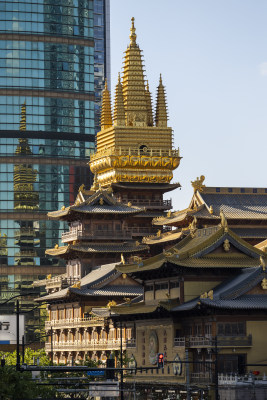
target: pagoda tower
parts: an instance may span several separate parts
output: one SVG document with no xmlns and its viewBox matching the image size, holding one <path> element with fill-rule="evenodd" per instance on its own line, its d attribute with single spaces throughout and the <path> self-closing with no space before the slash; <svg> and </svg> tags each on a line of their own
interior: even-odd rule
<svg viewBox="0 0 267 400">
<path fill-rule="evenodd" d="M 14 165 L 14 210 L 21 212 L 32 212 L 39 209 L 39 194 L 34 189 L 34 184 L 36 181 L 37 175 L 37 171 L 33 169 L 33 165 L 20 163 Z M 15 245 L 19 247 L 19 251 L 15 253 L 15 261 L 16 265 L 34 265 L 37 254 L 35 247 L 39 243 L 39 239 L 36 239 L 36 232 L 33 225 L 33 221 L 27 221 L 18 221 L 19 229 L 15 231 Z M 25 155 L 31 155 L 32 153 L 28 143 L 28 140 L 24 138 L 19 138 L 19 142 L 15 154 L 22 162 Z M 24 103 L 21 108 L 20 131 L 26 131 L 26 104 Z"/>
<path fill-rule="evenodd" d="M 172 128 L 167 125 L 167 104 L 165 90 L 160 76 L 155 109 L 155 118 L 153 118 L 152 100 L 148 84 L 145 80 L 142 53 L 136 41 L 136 30 L 134 24 L 134 18 L 132 18 L 132 25 L 130 31 L 130 43 L 125 53 L 122 81 L 119 75 L 115 93 L 114 111 L 112 117 L 110 96 L 106 85 L 103 94 L 101 120 L 101 129 L 97 134 L 97 149 L 90 159 L 90 167 L 95 176 L 95 181 L 92 189 L 96 191 L 99 187 L 106 188 L 111 187 L 117 200 L 146 208 L 146 217 L 150 213 L 151 219 L 145 218 L 151 227 L 152 217 L 162 215 L 173 207 L 170 200 L 163 200 L 163 194 L 180 186 L 179 184 L 171 184 L 173 172 L 179 165 L 181 157 L 178 149 L 173 149 L 173 141 Z M 135 219 L 132 226 L 143 226 L 144 220 L 136 221 L 141 218 L 139 214 Z M 146 234 L 150 232 L 142 232 Z"/>
</svg>

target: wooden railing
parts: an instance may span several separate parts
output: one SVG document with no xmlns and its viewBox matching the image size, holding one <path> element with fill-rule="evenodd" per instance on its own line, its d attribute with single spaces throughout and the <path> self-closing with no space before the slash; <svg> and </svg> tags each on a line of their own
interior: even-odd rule
<svg viewBox="0 0 267 400">
<path fill-rule="evenodd" d="M 45 322 L 45 327 L 46 329 L 50 329 L 52 327 L 56 329 L 57 328 L 75 328 L 95 326 L 102 326 L 104 323 L 104 318 L 98 317 L 94 316 L 96 317 L 80 318 L 60 319 Z"/>
<path fill-rule="evenodd" d="M 52 345 L 53 351 L 79 351 L 102 350 L 119 350 L 121 346 L 121 339 L 100 339 L 98 340 L 95 339 L 91 340 L 85 340 L 79 341 L 81 340 L 67 341 L 58 341 L 54 340 Z M 129 340 L 125 339 L 122 339 L 122 346 L 124 350 L 127 348 L 133 348 L 135 343 L 134 339 Z M 45 343 L 45 348 L 48 353 L 51 349 L 51 343 Z"/>
<path fill-rule="evenodd" d="M 180 337 L 174 338 L 174 347 L 183 347 L 198 348 L 213 347 L 215 344 L 215 339 L 209 336 L 189 336 L 185 337 Z M 218 346 L 223 347 L 248 347 L 252 346 L 252 336 L 250 335 L 248 336 L 236 336 L 232 337 L 226 336 L 217 336 L 217 342 Z"/>
</svg>

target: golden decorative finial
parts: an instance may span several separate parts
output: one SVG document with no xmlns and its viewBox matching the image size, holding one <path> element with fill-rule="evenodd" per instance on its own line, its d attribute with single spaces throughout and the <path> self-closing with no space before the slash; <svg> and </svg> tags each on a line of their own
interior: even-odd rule
<svg viewBox="0 0 267 400">
<path fill-rule="evenodd" d="M 267 288 L 267 279 L 265 278 L 264 278 L 261 283 L 262 289 L 266 290 Z"/>
<path fill-rule="evenodd" d="M 209 213 L 212 215 L 214 211 L 213 208 L 213 207 L 211 204 L 209 208 Z"/>
<path fill-rule="evenodd" d="M 122 276 L 123 279 L 126 279 L 127 278 L 127 274 L 125 273 L 123 273 Z"/>
<path fill-rule="evenodd" d="M 206 186 L 203 183 L 205 179 L 205 176 L 203 175 L 199 176 L 201 177 L 197 177 L 195 181 L 191 181 L 191 184 L 194 189 L 194 192 L 198 191 L 201 192 L 204 190 L 202 189 Z"/>
<path fill-rule="evenodd" d="M 103 91 L 102 98 L 101 117 L 101 130 L 103 130 L 112 126 L 112 121 L 111 104 L 110 95 L 107 84 L 107 80 L 105 80 L 105 87 Z"/>
<path fill-rule="evenodd" d="M 125 265 L 123 264 L 125 264 L 125 260 L 123 255 L 121 252 L 121 264 Z"/>
<path fill-rule="evenodd" d="M 228 225 L 227 220 L 222 209 L 220 211 L 221 223 L 221 227 L 225 229 L 224 230 L 226 233 L 228 230 Z"/>
<path fill-rule="evenodd" d="M 130 31 L 131 32 L 130 37 L 130 44 L 132 45 L 136 45 L 136 32 L 135 34 L 136 30 L 134 24 L 135 19 L 133 16 L 131 19 L 132 23 Z"/>
<path fill-rule="evenodd" d="M 65 210 L 65 206 L 63 205 L 61 208 L 62 212 L 63 211 Z"/>
<path fill-rule="evenodd" d="M 149 126 L 153 126 L 153 112 L 152 105 L 151 94 L 149 90 L 149 85 L 147 80 L 145 91 L 146 100 L 147 104 L 147 125 Z"/>
<path fill-rule="evenodd" d="M 102 205 L 104 204 L 104 201 L 102 197 L 101 197 L 99 201 L 99 204 Z"/>
<path fill-rule="evenodd" d="M 57 249 L 59 248 L 59 245 L 57 244 L 55 244 L 54 248 Z"/>
<path fill-rule="evenodd" d="M 197 218 L 194 216 L 193 220 L 189 226 L 190 230 L 191 237 L 194 238 L 195 236 L 195 234 L 197 230 Z"/>
<path fill-rule="evenodd" d="M 161 236 L 161 230 L 158 230 L 157 233 L 157 237 L 160 238 Z"/>
<path fill-rule="evenodd" d="M 131 302 L 131 298 L 125 298 L 124 296 L 123 300 L 128 304 L 132 303 Z"/>
<path fill-rule="evenodd" d="M 107 309 L 108 307 L 110 310 L 110 308 L 115 306 L 118 304 L 113 300 L 111 301 L 109 301 L 107 305 Z"/>
<path fill-rule="evenodd" d="M 81 282 L 79 281 L 71 286 L 73 287 L 71 288 L 75 288 L 80 289 L 81 287 Z"/>
<path fill-rule="evenodd" d="M 260 258 L 260 264 L 262 267 L 263 271 L 267 270 L 266 269 L 266 265 L 265 261 L 261 255 Z"/>
<path fill-rule="evenodd" d="M 157 96 L 156 111 L 155 118 L 156 126 L 161 127 L 167 127 L 168 114 L 167 113 L 167 106 L 166 102 L 165 89 L 162 83 L 162 78 L 160 73 L 160 76 L 159 85 L 157 91 Z"/>
<path fill-rule="evenodd" d="M 48 274 L 46 278 L 49 280 L 50 280 L 52 276 L 50 275 L 52 274 Z"/>
<path fill-rule="evenodd" d="M 21 107 L 21 114 L 20 127 L 20 131 L 26 131 L 26 100 Z"/>
<path fill-rule="evenodd" d="M 225 251 L 225 252 L 229 252 L 230 250 L 230 243 L 228 239 L 227 238 L 224 242 L 223 246 Z"/>
<path fill-rule="evenodd" d="M 115 93 L 114 113 L 114 125 L 119 126 L 125 126 L 125 114 L 124 103 L 122 86 L 121 82 L 120 73 L 118 75 L 118 82 L 116 86 Z"/>
<path fill-rule="evenodd" d="M 85 184 L 82 184 L 79 188 L 79 190 L 78 191 L 83 193 L 85 188 Z"/>
<path fill-rule="evenodd" d="M 207 294 L 209 299 L 213 300 L 213 290 L 210 290 Z"/>
</svg>

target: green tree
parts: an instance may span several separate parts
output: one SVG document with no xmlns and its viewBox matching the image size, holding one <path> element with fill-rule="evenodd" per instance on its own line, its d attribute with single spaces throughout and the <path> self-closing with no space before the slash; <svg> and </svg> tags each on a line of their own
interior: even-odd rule
<svg viewBox="0 0 267 400">
<path fill-rule="evenodd" d="M 45 399 L 53 397 L 55 394 L 55 389 L 51 386 L 39 386 L 38 383 L 32 380 L 32 374 L 29 372 L 23 372 L 23 373 L 16 371 L 15 366 L 8 365 L 0 368 L 0 400 L 27 400 L 36 398 Z"/>
<path fill-rule="evenodd" d="M 33 364 L 33 358 L 39 358 L 40 365 L 49 365 L 50 363 L 48 356 L 46 354 L 44 349 L 37 350 L 33 350 L 30 348 L 26 348 L 24 356 L 24 362 L 29 365 L 29 364 Z M 12 352 L 14 353 L 6 352 L 0 352 L 0 357 L 1 359 L 5 358 L 6 365 L 16 365 L 16 351 Z M 22 362 L 22 357 L 21 360 Z"/>
</svg>

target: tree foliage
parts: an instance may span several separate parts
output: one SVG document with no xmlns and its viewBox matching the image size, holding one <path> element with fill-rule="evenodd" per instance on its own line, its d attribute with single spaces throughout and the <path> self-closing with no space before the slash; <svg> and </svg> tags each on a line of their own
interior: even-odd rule
<svg viewBox="0 0 267 400">
<path fill-rule="evenodd" d="M 51 386 L 39 386 L 37 382 L 32 379 L 32 374 L 29 372 L 23 372 L 23 373 L 16 371 L 15 367 L 11 365 L 7 365 L 0 368 L 0 400 L 27 400 L 36 398 L 43 399 L 51 398 L 55 393 L 55 389 Z"/>
<path fill-rule="evenodd" d="M 31 365 L 33 364 L 33 360 L 35 357 L 35 359 L 39 358 L 39 363 L 44 366 L 50 364 L 49 358 L 46 354 L 44 349 L 37 350 L 33 350 L 30 348 L 26 348 L 25 350 L 24 359 L 24 363 Z M 1 352 L 0 350 L 0 358 L 5 360 L 6 365 L 16 365 L 16 349 L 13 353 L 7 352 Z M 22 363 L 22 358 L 20 355 L 20 359 Z"/>
</svg>

